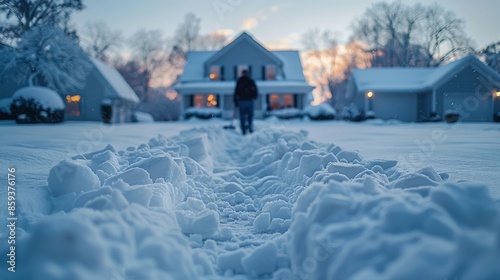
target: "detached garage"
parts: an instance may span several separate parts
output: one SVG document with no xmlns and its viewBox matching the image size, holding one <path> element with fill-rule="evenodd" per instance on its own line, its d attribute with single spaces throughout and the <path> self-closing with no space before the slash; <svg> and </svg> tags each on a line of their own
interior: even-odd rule
<svg viewBox="0 0 500 280">
<path fill-rule="evenodd" d="M 448 112 L 454 112 L 459 114 L 462 121 L 494 121 L 494 116 L 500 113 L 500 75 L 472 55 L 440 67 L 432 68 L 382 68 L 360 69 L 354 70 L 346 93 L 351 96 L 360 110 L 374 114 L 377 118 L 386 119 L 396 119 L 404 121 L 428 121 L 434 116 L 443 116 Z"/>
</svg>

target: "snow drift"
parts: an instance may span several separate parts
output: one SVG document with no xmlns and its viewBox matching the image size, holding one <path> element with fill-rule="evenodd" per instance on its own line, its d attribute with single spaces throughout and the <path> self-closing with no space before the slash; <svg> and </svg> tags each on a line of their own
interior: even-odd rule
<svg viewBox="0 0 500 280">
<path fill-rule="evenodd" d="M 45 213 L 19 212 L 19 257 L 25 266 L 16 273 L 17 279 L 198 279 L 203 278 L 353 279 L 499 279 L 500 270 L 500 212 L 484 186 L 446 183 L 447 174 L 439 174 L 431 167 L 405 174 L 398 169 L 396 161 L 364 159 L 358 152 L 344 150 L 336 145 L 319 143 L 309 140 L 305 131 L 297 133 L 266 127 L 247 137 L 216 127 L 189 129 L 172 138 L 157 137 L 142 145 L 118 152 L 111 144 L 103 150 L 76 156 L 53 167 L 48 177 L 48 195 L 38 199 L 51 202 L 52 209 Z M 20 201 L 33 204 L 38 201 Z"/>
</svg>

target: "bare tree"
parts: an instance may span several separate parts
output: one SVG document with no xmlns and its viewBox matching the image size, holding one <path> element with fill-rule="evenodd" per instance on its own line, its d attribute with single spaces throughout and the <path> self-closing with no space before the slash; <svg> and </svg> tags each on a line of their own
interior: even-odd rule
<svg viewBox="0 0 500 280">
<path fill-rule="evenodd" d="M 304 71 L 306 76 L 311 83 L 317 87 L 315 94 L 315 102 L 323 102 L 327 101 L 331 102 L 333 106 L 339 109 L 345 105 L 344 95 L 346 82 L 350 72 L 354 68 L 367 67 L 369 64 L 369 59 L 360 42 L 353 42 L 347 45 L 341 45 L 338 41 L 338 36 L 329 30 L 321 31 L 317 28 L 306 32 L 302 37 L 302 42 L 305 48 L 303 54 Z"/>
<path fill-rule="evenodd" d="M 18 44 L 18 48 L 3 48 L 0 52 L 0 65 L 6 65 L 0 71 L 2 75 L 7 73 L 17 79 L 20 84 L 36 85 L 47 86 L 62 93 L 71 90 L 82 88 L 90 68 L 90 62 L 79 46 L 72 40 L 60 29 L 49 26 L 37 26 L 24 34 Z"/>
<path fill-rule="evenodd" d="M 487 46 L 480 51 L 479 54 L 483 56 L 484 58 L 485 63 L 492 68 L 498 73 L 500 74 L 500 41 L 494 43 L 492 43 Z"/>
<path fill-rule="evenodd" d="M 226 44 L 227 40 L 227 36 L 222 33 L 218 32 L 214 32 L 204 35 L 200 35 L 197 40 L 197 45 L 194 49 L 205 50 L 218 50 L 220 49 Z"/>
<path fill-rule="evenodd" d="M 351 39 L 362 41 L 368 45 L 367 51 L 371 52 L 373 56 L 373 66 L 395 67 L 434 66 L 462 55 L 465 51 L 470 50 L 471 42 L 464 30 L 464 21 L 451 12 L 446 10 L 437 4 L 426 6 L 419 4 L 411 6 L 400 1 L 390 3 L 384 2 L 377 3 L 367 9 L 360 19 L 356 20 L 353 24 L 354 33 Z"/>
<path fill-rule="evenodd" d="M 0 26 L 0 39 L 12 41 L 21 37 L 26 32 L 35 27 L 43 25 L 57 26 L 62 29 L 68 34 L 72 34 L 76 37 L 76 32 L 70 30 L 69 25 L 71 14 L 76 11 L 80 11 L 84 8 L 82 0 L 0 0 L 0 18 L 4 19 Z"/>
<path fill-rule="evenodd" d="M 175 33 L 174 38 L 177 47 L 181 49 L 186 53 L 190 51 L 195 49 L 197 41 L 199 35 L 200 25 L 201 19 L 195 15 L 190 13 L 185 16 L 184 20 L 178 27 Z"/>
<path fill-rule="evenodd" d="M 85 47 L 85 50 L 92 56 L 103 61 L 108 62 L 111 54 L 114 52 L 119 50 L 123 41 L 122 32 L 118 30 L 111 30 L 105 22 L 93 22 L 87 24 L 83 33 L 82 42 Z"/>
<path fill-rule="evenodd" d="M 130 47 L 132 48 L 135 59 L 139 62 L 142 69 L 142 73 L 143 91 L 144 95 L 141 99 L 144 101 L 148 101 L 149 90 L 151 85 L 151 81 L 155 76 L 156 72 L 166 63 L 167 59 L 164 49 L 165 45 L 161 30 L 148 30 L 142 29 L 133 34 L 129 41 Z"/>
</svg>

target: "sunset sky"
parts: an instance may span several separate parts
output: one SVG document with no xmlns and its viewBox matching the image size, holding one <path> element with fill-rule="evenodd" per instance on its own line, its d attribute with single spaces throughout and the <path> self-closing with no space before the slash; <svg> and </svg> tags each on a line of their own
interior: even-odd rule
<svg viewBox="0 0 500 280">
<path fill-rule="evenodd" d="M 85 0 L 86 9 L 74 15 L 73 20 L 76 27 L 80 29 L 88 22 L 105 21 L 111 28 L 121 30 L 126 38 L 141 28 L 152 29 L 160 29 L 165 36 L 171 36 L 179 24 L 187 13 L 195 13 L 201 20 L 201 33 L 208 33 L 219 30 L 224 31 L 231 38 L 242 30 L 248 30 L 258 39 L 269 47 L 292 48 L 299 49 L 303 47 L 300 41 L 301 34 L 308 30 L 316 27 L 338 31 L 345 43 L 351 33 L 349 27 L 352 21 L 361 16 L 366 9 L 372 4 L 381 1 L 373 0 L 339 1 L 325 0 L 181 0 L 176 1 L 154 0 L 131 1 L 115 0 Z M 440 0 L 440 4 L 466 20 L 466 30 L 469 36 L 475 40 L 477 47 L 482 47 L 500 39 L 500 32 L 498 14 L 500 10 L 500 1 L 484 0 Z M 424 4 L 430 4 L 436 1 L 404 1 L 411 3 L 420 2 Z"/>
</svg>

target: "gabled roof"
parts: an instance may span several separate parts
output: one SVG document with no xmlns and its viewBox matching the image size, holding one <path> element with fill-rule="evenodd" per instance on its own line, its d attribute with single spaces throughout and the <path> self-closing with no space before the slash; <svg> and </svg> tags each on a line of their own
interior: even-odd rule
<svg viewBox="0 0 500 280">
<path fill-rule="evenodd" d="M 140 101 L 136 94 L 133 90 L 125 80 L 116 69 L 109 65 L 101 61 L 94 58 L 90 58 L 91 62 L 102 76 L 109 84 L 111 88 L 108 90 L 106 90 L 105 97 L 112 99 L 123 99 L 133 103 L 138 104 Z"/>
<path fill-rule="evenodd" d="M 281 60 L 274 55 L 268 50 L 255 40 L 251 35 L 246 32 L 242 32 L 239 36 L 230 43 L 224 47 L 204 63 L 208 64 L 212 64 L 231 50 L 239 45 L 243 41 L 247 41 L 256 48 L 256 50 L 261 52 L 265 55 L 269 57 L 275 64 L 281 66 Z"/>
<path fill-rule="evenodd" d="M 483 63 L 473 55 L 469 55 L 461 59 L 439 67 L 431 68 L 380 68 L 358 69 L 353 70 L 352 76 L 358 92 L 374 91 L 397 92 L 407 92 L 411 93 L 431 90 L 447 82 L 467 67 L 472 67 L 479 72 L 490 82 L 494 85 L 500 87 L 500 75 Z"/>
</svg>

